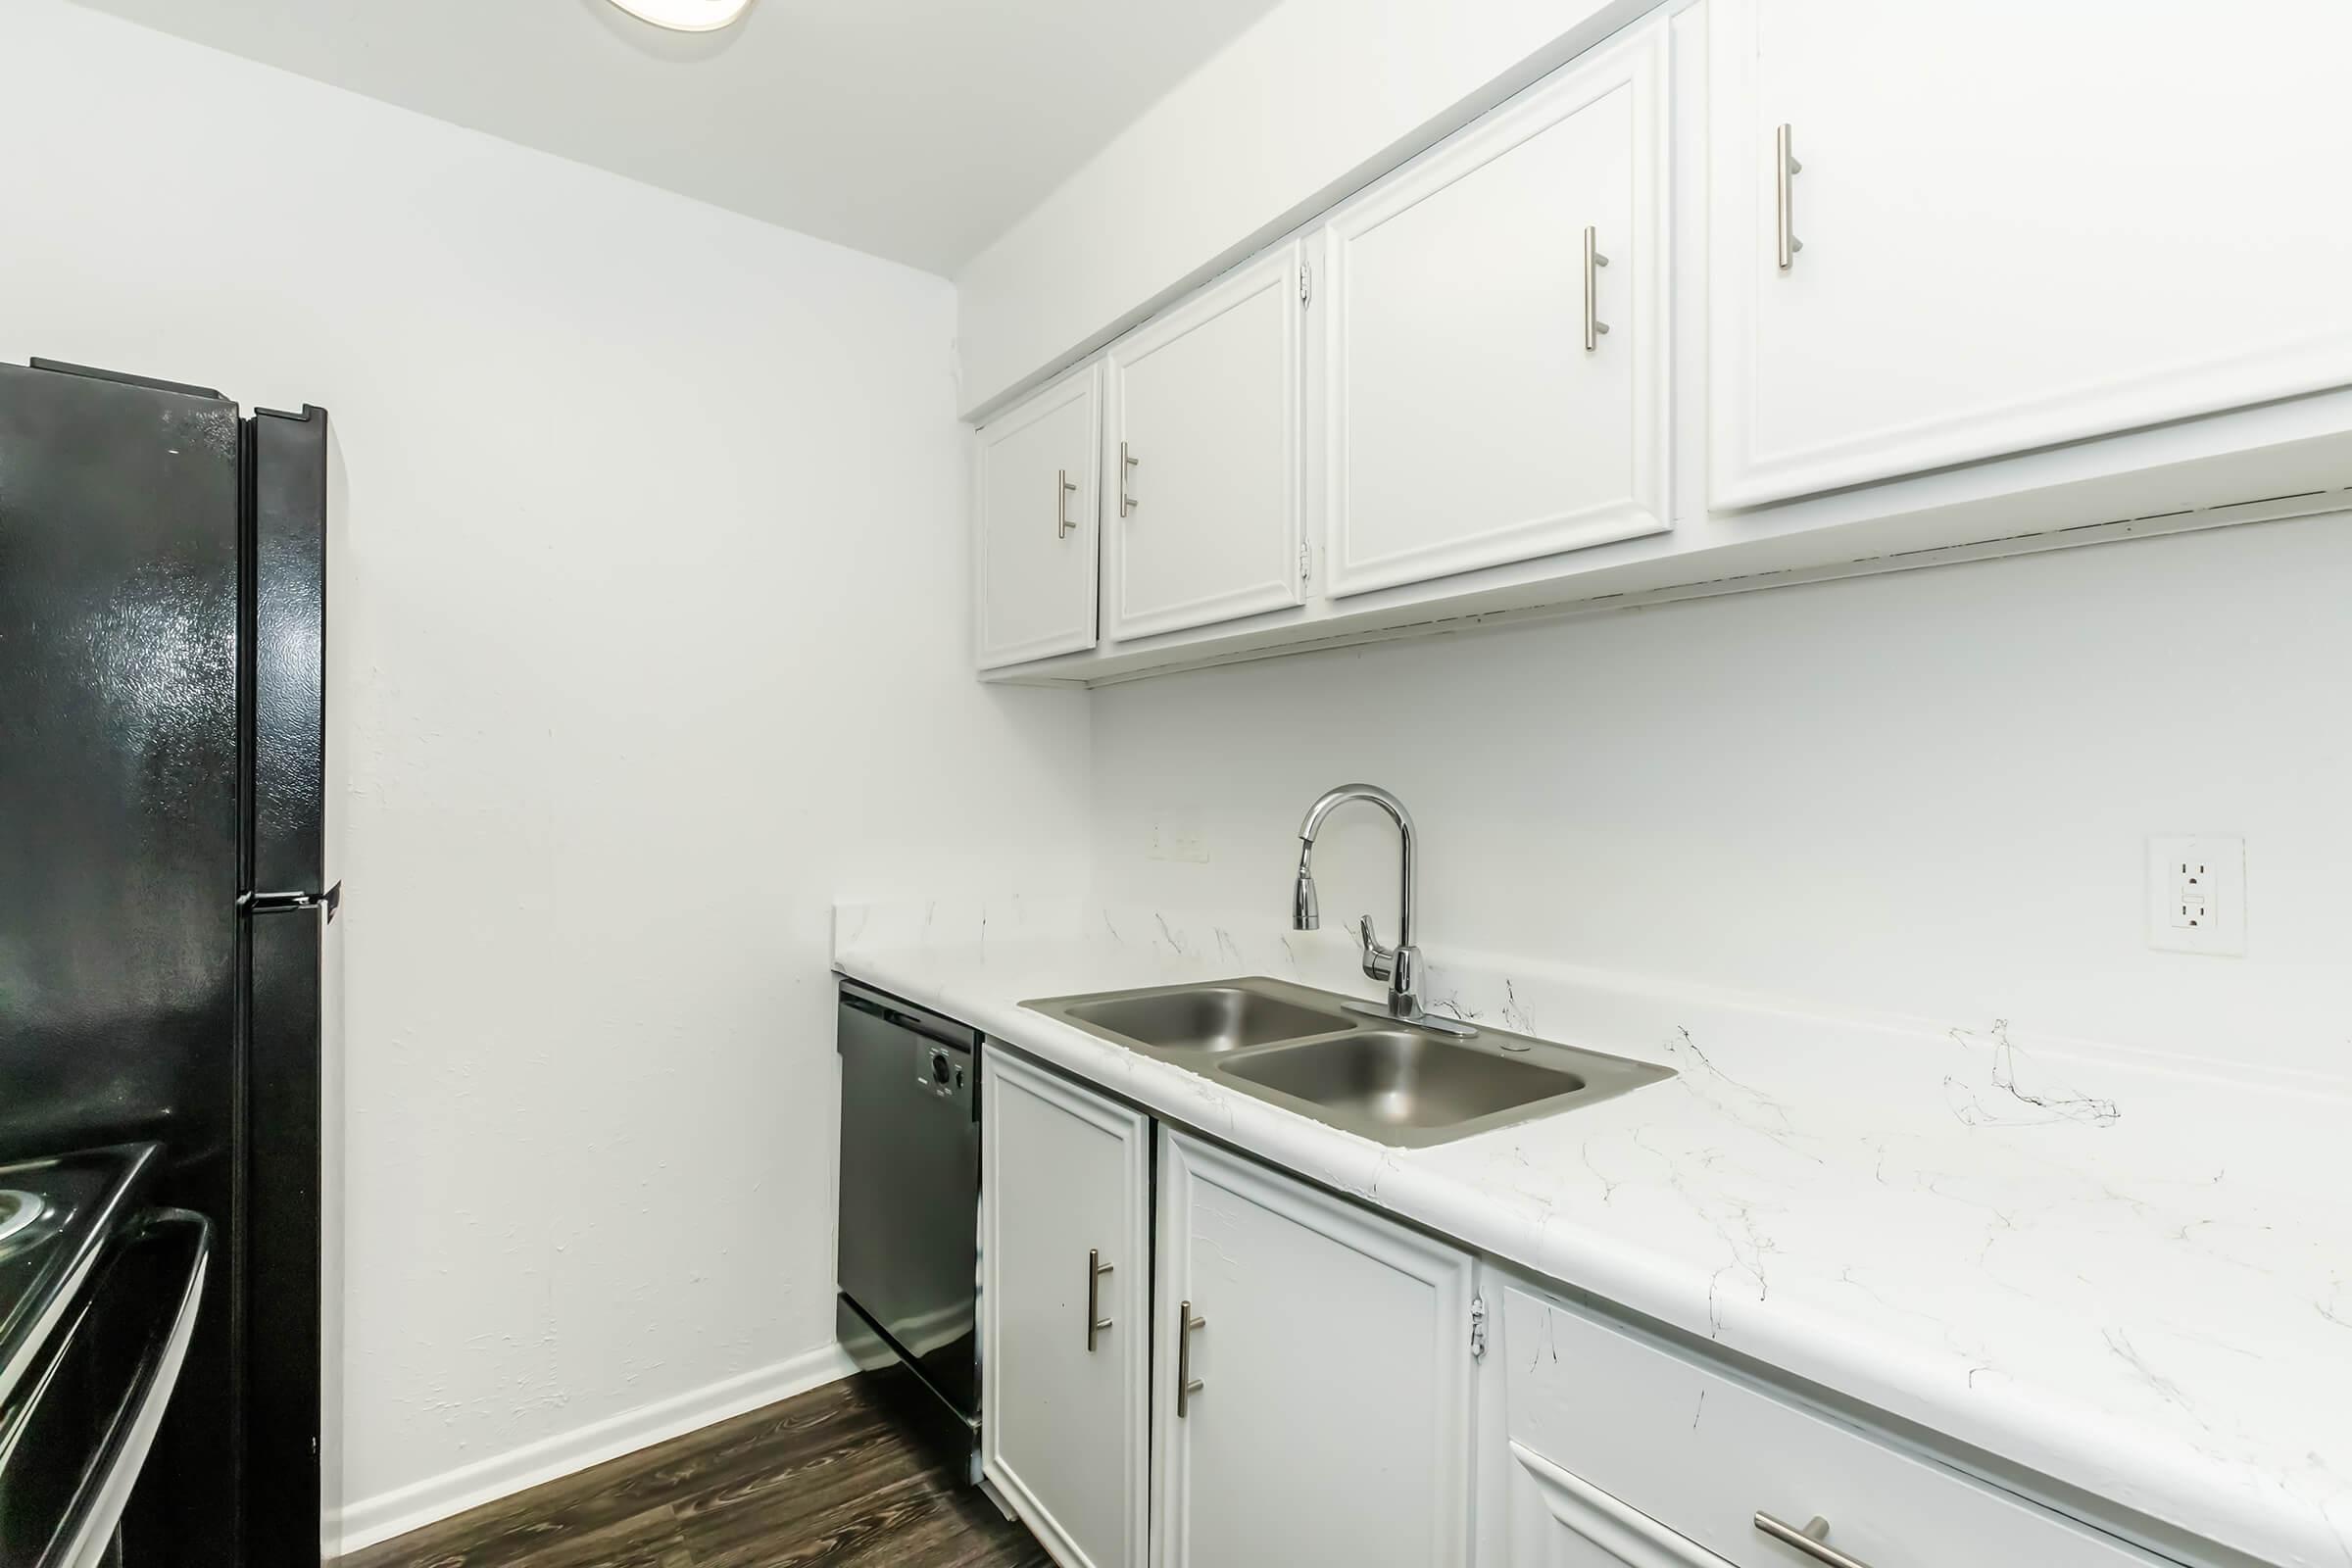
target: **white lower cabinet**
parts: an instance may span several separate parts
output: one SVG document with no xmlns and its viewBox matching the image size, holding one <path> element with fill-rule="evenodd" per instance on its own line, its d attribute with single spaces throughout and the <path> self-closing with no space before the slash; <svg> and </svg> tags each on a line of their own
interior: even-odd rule
<svg viewBox="0 0 2352 1568">
<path fill-rule="evenodd" d="M 1154 1373 L 1154 1563 L 1167 1568 L 1296 1568 L 1308 1564 L 1442 1568 L 1466 1563 L 1470 1543 L 1471 1258 L 1466 1254 L 1256 1164 L 1162 1127 L 1160 1136 Z"/>
<path fill-rule="evenodd" d="M 1626 1563 L 1638 1568 L 1790 1568 L 1854 1559 L 1876 1568 L 1951 1568 L 1957 1564 L 2032 1564 L 2038 1568 L 2152 1568 L 2158 1560 L 2106 1536 L 1520 1285 L 1490 1271 L 1485 1288 L 1491 1307 L 1498 1307 L 1499 1357 L 1492 1354 L 1484 1394 L 1500 1399 L 1481 1428 L 1482 1497 L 1504 1512 L 1506 1528 L 1482 1532 L 1487 1568 L 1574 1568 Z M 1799 1534 L 1812 1527 L 1823 1553 L 1771 1536 L 1769 1520 Z"/>
<path fill-rule="evenodd" d="M 994 1044 L 984 1056 L 982 1266 L 984 1472 L 1063 1568 L 1811 1568 L 1850 1560 L 1881 1568 L 2031 1563 L 2036 1568 L 2160 1568 L 2154 1555 L 1561 1298 L 1507 1269 L 1165 1124 Z"/>
<path fill-rule="evenodd" d="M 1002 1051 L 990 1049 L 983 1056 L 983 1457 L 985 1474 L 1066 1568 L 1140 1568 L 1146 1554 L 1150 1282 L 1150 1119 Z"/>
<path fill-rule="evenodd" d="M 1250 1568 L 1348 1563 L 1352 1568 L 1464 1568 L 1470 1558 L 1471 1256 L 1258 1164 L 1160 1128 L 1155 1236 L 1152 1222 L 1152 1121 L 1141 1113 L 993 1044 L 984 1056 L 982 1248 L 983 1470 L 1063 1568 L 1152 1564 Z"/>
</svg>

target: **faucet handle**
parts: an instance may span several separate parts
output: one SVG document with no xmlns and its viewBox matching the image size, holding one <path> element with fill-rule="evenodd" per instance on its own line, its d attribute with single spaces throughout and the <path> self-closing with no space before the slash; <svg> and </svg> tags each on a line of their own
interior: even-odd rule
<svg viewBox="0 0 2352 1568">
<path fill-rule="evenodd" d="M 1368 913 L 1359 917 L 1357 932 L 1363 952 L 1362 970 L 1369 979 L 1390 980 L 1396 972 L 1397 953 L 1379 943 L 1373 919 Z"/>
</svg>

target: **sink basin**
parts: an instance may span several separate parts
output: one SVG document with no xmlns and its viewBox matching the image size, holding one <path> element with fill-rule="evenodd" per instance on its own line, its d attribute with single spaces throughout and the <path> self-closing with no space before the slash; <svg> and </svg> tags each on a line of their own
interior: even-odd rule
<svg viewBox="0 0 2352 1568">
<path fill-rule="evenodd" d="M 1304 1006 L 1236 984 L 1209 986 L 1166 989 L 1067 1005 L 1064 1016 L 1095 1029 L 1166 1051 L 1216 1054 L 1351 1028 L 1346 1016 Z"/>
<path fill-rule="evenodd" d="M 1022 1005 L 1133 1051 L 1215 1080 L 1226 1087 L 1381 1143 L 1406 1148 L 1438 1144 L 1599 1102 L 1674 1075 L 1667 1068 L 1482 1027 L 1467 1041 L 1386 1019 L 1375 1006 L 1369 1019 L 1349 1012 L 1351 999 L 1267 978 L 1248 977 L 1193 985 L 1038 1000 Z"/>
<path fill-rule="evenodd" d="M 1449 1127 L 1582 1091 L 1588 1080 L 1572 1070 L 1454 1043 L 1429 1033 L 1396 1029 L 1378 1029 L 1268 1051 L 1223 1065 L 1222 1073 L 1292 1097 L 1358 1122 L 1402 1130 Z"/>
</svg>

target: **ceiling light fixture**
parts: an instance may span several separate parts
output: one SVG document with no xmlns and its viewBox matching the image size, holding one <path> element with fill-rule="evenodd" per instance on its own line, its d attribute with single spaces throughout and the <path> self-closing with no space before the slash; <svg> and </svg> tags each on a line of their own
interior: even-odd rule
<svg viewBox="0 0 2352 1568">
<path fill-rule="evenodd" d="M 704 32 L 719 30 L 737 22 L 748 12 L 751 0 L 612 0 L 619 9 L 644 22 L 668 29 L 686 32 Z"/>
</svg>

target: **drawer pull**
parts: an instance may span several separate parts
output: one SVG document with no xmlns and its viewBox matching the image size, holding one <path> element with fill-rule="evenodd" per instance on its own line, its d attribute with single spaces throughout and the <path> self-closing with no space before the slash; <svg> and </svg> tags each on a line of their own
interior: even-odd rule
<svg viewBox="0 0 2352 1568">
<path fill-rule="evenodd" d="M 1069 495 L 1076 493 L 1079 486 L 1069 478 L 1068 469 L 1057 469 L 1056 506 L 1055 510 L 1057 538 L 1065 537 L 1079 525 L 1068 516 L 1067 502 Z"/>
<path fill-rule="evenodd" d="M 1098 1335 L 1113 1326 L 1111 1318 L 1100 1315 L 1099 1289 L 1102 1276 L 1113 1271 L 1113 1266 L 1101 1262 L 1099 1250 L 1090 1250 L 1088 1266 L 1086 1348 L 1090 1354 L 1095 1352 Z"/>
<path fill-rule="evenodd" d="M 1178 1419 L 1186 1419 L 1191 1396 L 1202 1390 L 1202 1381 L 1191 1377 L 1190 1358 L 1190 1343 L 1192 1332 L 1205 1326 L 1204 1317 L 1194 1315 L 1190 1300 L 1181 1302 L 1179 1317 L 1176 1415 Z"/>
<path fill-rule="evenodd" d="M 1802 1529 L 1790 1525 L 1766 1512 L 1758 1511 L 1753 1518 L 1753 1528 L 1769 1537 L 1791 1546 L 1813 1560 L 1832 1568 L 1869 1568 L 1868 1564 L 1829 1545 L 1826 1541 L 1830 1533 L 1829 1521 L 1816 1515 Z"/>
<path fill-rule="evenodd" d="M 1128 475 L 1140 464 L 1140 459 L 1131 454 L 1128 442 L 1122 441 L 1119 448 L 1120 462 L 1118 478 L 1119 498 L 1118 516 L 1125 519 L 1141 503 L 1129 492 Z"/>
</svg>

